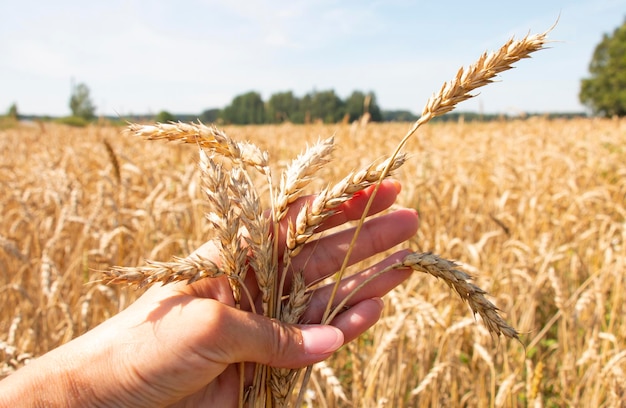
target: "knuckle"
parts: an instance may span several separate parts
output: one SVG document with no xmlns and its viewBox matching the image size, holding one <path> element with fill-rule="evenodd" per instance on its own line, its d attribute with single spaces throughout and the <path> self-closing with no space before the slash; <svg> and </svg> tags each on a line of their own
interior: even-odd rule
<svg viewBox="0 0 626 408">
<path fill-rule="evenodd" d="M 296 336 L 298 336 L 295 329 L 275 319 L 271 319 L 271 323 L 268 327 L 270 328 L 268 347 L 266 351 L 268 360 L 266 364 L 280 366 L 285 365 L 288 361 L 295 342 L 301 344 L 303 340 L 295 340 Z"/>
</svg>

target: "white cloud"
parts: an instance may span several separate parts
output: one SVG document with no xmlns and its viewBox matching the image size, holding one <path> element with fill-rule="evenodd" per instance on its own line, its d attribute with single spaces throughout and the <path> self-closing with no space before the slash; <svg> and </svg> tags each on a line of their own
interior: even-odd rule
<svg viewBox="0 0 626 408">
<path fill-rule="evenodd" d="M 276 31 L 277 32 L 271 32 L 265 36 L 264 41 L 266 44 L 272 47 L 285 48 L 297 48 L 297 45 L 294 43 L 284 34 Z"/>
</svg>

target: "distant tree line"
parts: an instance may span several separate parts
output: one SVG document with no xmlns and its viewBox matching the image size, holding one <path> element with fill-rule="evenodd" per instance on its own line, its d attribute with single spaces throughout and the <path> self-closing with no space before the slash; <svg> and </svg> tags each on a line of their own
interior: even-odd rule
<svg viewBox="0 0 626 408">
<path fill-rule="evenodd" d="M 236 124 L 240 125 L 257 124 L 274 124 L 286 122 L 299 124 L 310 123 L 327 123 L 352 122 L 367 115 L 370 122 L 412 122 L 420 118 L 409 110 L 380 110 L 374 92 L 365 93 L 360 91 L 354 91 L 347 99 L 342 99 L 332 90 L 311 92 L 299 98 L 291 91 L 275 93 L 265 102 L 258 92 L 252 91 L 236 96 L 229 105 L 222 109 L 216 108 L 208 109 L 199 114 L 173 114 L 165 110 L 152 114 L 127 115 L 123 117 L 100 117 L 108 122 L 123 125 L 130 121 L 154 121 L 162 123 L 181 121 L 186 122 L 201 121 L 205 123 Z M 84 126 L 97 119 L 89 88 L 83 82 L 72 86 L 69 104 L 72 116 L 56 118 L 19 114 L 16 102 L 11 105 L 5 115 L 0 115 L 0 128 L 15 123 L 19 120 L 51 120 L 75 126 Z M 521 117 L 499 114 L 487 114 L 472 112 L 455 111 L 433 119 L 440 122 L 509 120 Z M 528 113 L 522 117 L 539 116 L 550 118 L 570 118 L 586 116 L 582 111 L 569 113 Z M 614 112 L 606 107 L 604 112 L 595 108 L 596 112 L 621 115 L 623 111 L 618 108 Z M 583 94 L 587 82 L 592 80 L 584 79 L 583 84 Z"/>
<path fill-rule="evenodd" d="M 240 124 L 273 124 L 287 122 L 300 124 L 321 122 L 326 123 L 351 122 L 367 115 L 369 120 L 375 122 L 384 121 L 411 122 L 417 120 L 418 116 L 407 110 L 380 110 L 374 92 L 355 91 L 345 99 L 341 98 L 332 90 L 313 91 L 299 98 L 291 91 L 275 93 L 265 102 L 258 92 L 252 91 L 236 96 L 229 105 L 222 109 L 208 109 L 199 114 L 173 114 L 164 110 L 155 115 L 133 115 L 124 118 L 116 117 L 104 118 L 116 123 L 125 123 L 125 120 L 147 121 L 154 120 L 160 122 L 182 121 L 187 122 L 198 120 L 207 123 Z M 626 48 L 626 20 L 610 34 L 604 34 L 601 42 L 597 45 L 589 66 L 590 77 L 582 79 L 579 95 L 579 100 L 588 107 L 593 115 L 609 117 L 614 116 L 626 116 L 626 60 L 624 57 Z M 89 88 L 83 82 L 72 86 L 69 104 L 71 116 L 54 119 L 60 122 L 76 126 L 83 126 L 94 121 L 96 117 L 96 107 L 93 103 Z M 519 117 L 499 114 L 488 114 L 455 111 L 434 119 L 438 121 L 479 121 L 506 120 Z M 0 128 L 17 122 L 22 119 L 52 119 L 54 118 L 23 115 L 18 112 L 17 103 L 12 103 L 5 115 L 0 115 Z M 541 116 L 549 118 L 571 118 L 587 115 L 577 112 L 570 113 L 530 113 L 522 116 Z"/>
<path fill-rule="evenodd" d="M 462 120 L 468 123 L 473 122 L 503 121 L 517 119 L 524 117 L 542 117 L 550 119 L 569 119 L 588 116 L 583 112 L 529 113 L 521 116 L 492 113 L 480 113 L 468 111 L 453 111 L 442 116 L 434 118 L 431 122 L 457 122 Z M 224 110 L 215 108 L 203 111 L 200 115 L 188 114 L 172 114 L 167 111 L 162 111 L 155 115 L 140 115 L 125 119 L 133 121 L 153 121 L 163 123 L 180 121 L 183 122 L 194 122 L 198 120 L 206 124 L 219 123 L 224 123 L 221 114 Z M 420 118 L 419 116 L 407 110 L 381 110 L 382 122 L 413 122 Z M 292 123 L 305 123 L 292 121 Z"/>
<path fill-rule="evenodd" d="M 347 99 L 341 99 L 333 90 L 315 91 L 298 98 L 292 91 L 280 92 L 274 94 L 265 102 L 258 92 L 252 91 L 236 96 L 228 106 L 220 110 L 211 109 L 203 112 L 199 119 L 208 122 L 218 121 L 228 124 L 267 124 L 288 122 L 295 123 L 311 123 L 315 122 L 332 123 L 357 120 L 365 114 L 369 115 L 369 121 L 383 121 L 383 115 L 373 92 L 366 93 L 359 91 L 354 91 Z"/>
</svg>

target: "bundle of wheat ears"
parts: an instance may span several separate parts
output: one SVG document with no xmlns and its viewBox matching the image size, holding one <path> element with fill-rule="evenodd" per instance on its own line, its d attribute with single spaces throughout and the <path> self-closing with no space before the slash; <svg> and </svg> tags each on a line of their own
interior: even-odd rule
<svg viewBox="0 0 626 408">
<path fill-rule="evenodd" d="M 498 73 L 512 68 L 512 64 L 545 47 L 549 30 L 541 34 L 528 35 L 519 40 L 511 39 L 495 52 L 482 54 L 474 64 L 458 71 L 457 75 L 428 100 L 421 115 L 388 158 L 347 175 L 343 180 L 319 192 L 311 205 L 303 206 L 293 223 L 288 225 L 283 259 L 279 259 L 276 240 L 278 225 L 285 217 L 291 203 L 303 194 L 303 189 L 313 180 L 317 171 L 330 162 L 334 142 L 332 136 L 309 147 L 284 170 L 277 186 L 270 168 L 268 154 L 253 144 L 234 140 L 215 127 L 198 124 L 171 123 L 147 126 L 131 124 L 128 130 L 134 135 L 150 140 L 163 140 L 194 144 L 199 150 L 203 189 L 211 211 L 205 215 L 215 232 L 214 240 L 220 251 L 220 265 L 196 255 L 167 262 L 148 261 L 144 267 L 115 267 L 104 273 L 104 282 L 130 284 L 142 287 L 158 283 L 165 284 L 177 281 L 193 282 L 206 278 L 227 276 L 237 305 L 248 292 L 243 283 L 245 271 L 253 271 L 262 297 L 262 309 L 255 312 L 291 323 L 298 323 L 313 289 L 304 282 L 301 274 L 289 267 L 290 261 L 316 233 L 318 226 L 356 193 L 374 185 L 373 198 L 380 183 L 403 165 L 407 158 L 402 151 L 408 141 L 420 127 L 435 117 L 453 110 L 457 104 L 472 97 L 472 91 L 491 82 Z M 494 305 L 485 298 L 485 291 L 469 282 L 471 277 L 452 262 L 428 252 L 410 254 L 401 261 L 370 277 L 369 281 L 393 269 L 408 268 L 443 279 L 479 316 L 492 334 L 518 339 L 517 331 L 505 322 Z M 241 391 L 241 404 L 253 406 L 285 406 L 290 404 L 299 377 L 301 391 L 306 388 L 307 373 L 300 377 L 297 371 L 260 366 L 252 389 Z M 371 198 L 359 222 L 342 268 L 334 277 L 337 286 L 345 272 L 350 253 L 372 202 Z M 328 324 L 345 305 L 349 297 L 334 307 L 332 295 L 321 323 Z M 259 172 L 268 185 L 262 190 L 253 184 L 252 172 Z M 269 217 L 264 211 L 258 191 L 269 191 Z M 293 284 L 283 286 L 287 278 Z M 355 294 L 366 282 L 353 290 Z M 282 293 L 284 287 L 288 288 L 289 293 Z"/>
</svg>

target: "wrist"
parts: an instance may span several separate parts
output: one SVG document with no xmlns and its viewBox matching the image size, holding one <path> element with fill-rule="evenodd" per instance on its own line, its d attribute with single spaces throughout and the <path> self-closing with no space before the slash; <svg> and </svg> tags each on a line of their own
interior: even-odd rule
<svg viewBox="0 0 626 408">
<path fill-rule="evenodd" d="M 80 337 L 32 361 L 27 365 L 9 376 L 0 382 L 0 406 L 64 407 L 76 407 L 105 405 L 105 401 L 100 394 L 101 389 L 110 389 L 107 383 L 116 376 L 106 372 L 111 366 L 106 349 L 102 348 L 96 352 L 92 351 L 100 344 L 92 344 Z"/>
<path fill-rule="evenodd" d="M 27 365 L 9 376 L 0 382 L 0 406 L 22 406 L 45 407 L 77 406 L 90 404 L 89 392 L 78 385 L 82 383 L 80 376 L 75 373 L 73 368 L 66 364 L 56 350 L 34 360 Z"/>
</svg>

